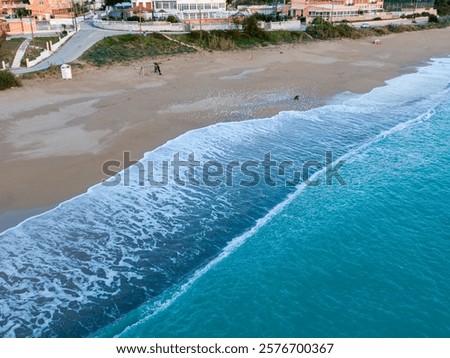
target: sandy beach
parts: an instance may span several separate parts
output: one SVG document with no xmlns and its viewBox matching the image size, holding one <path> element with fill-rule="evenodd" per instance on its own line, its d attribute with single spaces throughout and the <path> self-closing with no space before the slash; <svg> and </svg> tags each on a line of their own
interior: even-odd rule
<svg viewBox="0 0 450 358">
<path fill-rule="evenodd" d="M 346 91 L 364 93 L 401 74 L 412 72 L 431 58 L 450 55 L 450 28 L 398 34 L 382 37 L 380 46 L 372 44 L 373 38 L 269 47 L 243 51 L 223 52 L 200 52 L 194 54 L 160 58 L 162 77 L 154 73 L 151 59 L 126 65 L 99 69 L 91 67 L 74 70 L 74 78 L 70 81 L 56 79 L 24 81 L 24 87 L 0 92 L 0 163 L 3 171 L 0 186 L 0 217 L 4 217 L 0 231 L 22 219 L 84 192 L 91 186 L 107 178 L 102 172 L 102 164 L 109 159 L 121 160 L 125 151 L 130 152 L 133 159 L 140 159 L 144 153 L 189 130 L 224 121 L 269 117 L 283 110 L 303 110 L 324 104 L 332 96 Z M 141 66 L 145 66 L 146 75 L 140 74 Z M 296 94 L 301 100 L 294 101 Z"/>
</svg>

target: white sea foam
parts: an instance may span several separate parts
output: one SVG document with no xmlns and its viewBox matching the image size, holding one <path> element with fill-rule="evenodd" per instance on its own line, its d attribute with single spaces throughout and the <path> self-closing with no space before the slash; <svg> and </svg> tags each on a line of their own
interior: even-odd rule
<svg viewBox="0 0 450 358">
<path fill-rule="evenodd" d="M 125 295 L 135 306 L 152 301 L 141 314 L 154 314 L 169 306 L 199 278 L 243 243 L 296 198 L 306 187 L 301 183 L 295 191 L 261 186 L 250 189 L 221 187 L 216 188 L 169 185 L 161 187 L 142 187 L 138 185 L 138 169 L 132 166 L 130 172 L 130 186 L 120 185 L 109 187 L 99 184 L 90 188 L 87 193 L 60 204 L 57 208 L 26 221 L 0 235 L 0 298 L 0 336 L 54 336 L 66 332 L 65 319 L 77 313 L 79 327 L 71 331 L 71 335 L 85 335 L 98 324 L 107 324 L 129 311 L 118 309 Z M 258 158 L 270 150 L 277 158 L 284 159 L 294 156 L 304 160 L 322 153 L 331 146 L 344 153 L 338 160 L 348 159 L 373 143 L 432 116 L 432 109 L 444 96 L 450 81 L 450 74 L 444 70 L 450 63 L 433 62 L 437 69 L 420 70 L 405 81 L 415 83 L 415 77 L 433 77 L 426 97 L 425 92 L 397 93 L 398 106 L 408 105 L 409 112 L 390 105 L 388 117 L 378 105 L 387 101 L 384 88 L 389 95 L 406 88 L 394 80 L 386 86 L 340 105 L 336 104 L 298 114 L 294 112 L 284 112 L 275 117 L 236 123 L 223 123 L 187 133 L 144 155 L 141 164 L 172 159 L 174 153 L 180 153 L 180 159 L 186 159 L 191 152 L 200 160 L 214 159 L 224 161 Z M 411 112 L 425 109 L 427 113 L 418 116 Z M 272 204 L 264 204 L 274 197 L 279 199 Z M 168 298 L 160 299 L 166 292 L 173 292 Z M 227 234 L 241 226 L 236 235 Z M 323 170 L 315 173 L 311 179 L 323 174 Z M 439 72 L 446 78 L 445 82 L 438 77 Z M 187 274 L 189 279 L 179 285 Z M 251 207 L 256 205 L 258 210 L 252 212 Z M 214 230 L 224 230 L 218 236 Z M 92 322 L 93 311 L 97 322 Z"/>
<path fill-rule="evenodd" d="M 157 314 L 168 308 L 180 297 L 190 289 L 195 283 L 199 279 L 215 266 L 225 259 L 243 244 L 259 230 L 294 201 L 302 192 L 307 187 L 304 182 L 297 187 L 296 191 L 288 195 L 286 199 L 278 204 L 272 209 L 262 218 L 258 219 L 253 227 L 241 235 L 231 240 L 218 256 L 203 267 L 197 270 L 183 283 L 169 293 L 164 295 L 160 300 L 153 301 L 144 306 L 139 308 L 139 316 L 142 318 L 116 335 L 116 337 L 125 336 L 137 326 L 144 324 Z M 331 165 L 332 167 L 341 161 L 350 161 L 361 153 L 375 143 L 410 127 L 418 124 L 433 117 L 436 107 L 446 100 L 446 95 L 449 91 L 448 86 L 450 82 L 450 77 L 447 77 L 444 81 L 440 82 L 441 86 L 436 89 L 433 106 L 429 108 L 423 113 L 404 122 L 398 124 L 381 132 L 355 148 L 352 149 L 334 161 Z M 324 107 L 334 112 L 355 113 L 369 113 L 368 109 L 354 108 L 348 104 L 344 105 L 333 105 Z M 301 118 L 311 120 L 308 116 L 309 112 L 316 112 L 316 110 L 301 113 L 291 112 L 283 112 L 286 116 L 297 118 Z M 312 175 L 311 180 L 323 175 L 327 168 L 323 168 Z M 409 76 L 409 80 L 414 79 Z M 446 64 L 450 64 L 449 60 Z M 424 73 L 419 71 L 420 74 Z"/>
</svg>

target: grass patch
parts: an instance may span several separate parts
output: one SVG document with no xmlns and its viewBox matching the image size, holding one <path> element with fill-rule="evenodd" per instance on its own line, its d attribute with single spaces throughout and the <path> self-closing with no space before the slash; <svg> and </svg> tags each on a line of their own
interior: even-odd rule
<svg viewBox="0 0 450 358">
<path fill-rule="evenodd" d="M 0 40 L 0 64 L 2 60 L 6 62 L 4 63 L 8 63 L 11 65 L 13 61 L 18 48 L 19 48 L 21 44 L 25 39 L 26 38 L 14 38 L 7 41 L 5 37 L 1 37 Z"/>
<path fill-rule="evenodd" d="M 0 90 L 5 90 L 9 88 L 22 86 L 20 79 L 18 79 L 15 75 L 8 71 L 0 71 Z"/>
<path fill-rule="evenodd" d="M 286 43 L 298 43 L 310 40 L 304 32 L 296 31 L 289 31 L 281 30 L 279 31 L 263 32 L 264 36 L 259 35 L 253 36 L 243 31 L 233 30 L 214 30 L 209 32 L 201 31 L 195 31 L 188 34 L 180 35 L 174 35 L 174 38 L 191 45 L 210 50 L 223 50 L 246 49 L 258 46 L 276 45 Z"/>
<path fill-rule="evenodd" d="M 260 29 L 252 16 L 247 19 L 243 31 L 233 30 L 194 31 L 188 34 L 176 35 L 171 35 L 171 37 L 183 43 L 209 50 L 217 50 L 224 51 L 290 43 L 298 43 L 317 40 L 325 40 L 345 38 L 356 39 L 373 36 L 381 36 L 394 33 L 449 26 L 448 22 L 433 23 L 422 25 L 394 25 L 365 29 L 355 28 L 346 23 L 333 24 L 318 18 L 305 32 L 280 30 L 281 31 L 265 31 Z M 82 59 L 97 66 L 105 65 L 148 57 L 171 54 L 190 52 L 195 51 L 191 48 L 171 41 L 158 34 L 152 34 L 145 36 L 134 34 L 128 34 L 104 39 L 84 54 Z"/>
<path fill-rule="evenodd" d="M 391 24 L 384 27 L 378 27 L 367 29 L 360 29 L 354 28 L 346 24 L 333 25 L 325 20 L 320 19 L 316 19 L 312 25 L 307 28 L 306 33 L 310 35 L 312 38 L 320 40 L 325 40 L 345 38 L 355 39 L 372 36 L 382 36 L 394 33 L 398 33 L 416 31 L 438 28 L 444 28 L 450 26 L 450 21 L 445 20 L 441 20 L 437 23 L 432 22 L 424 24 L 404 25 L 406 24 Z"/>
<path fill-rule="evenodd" d="M 327 21 L 317 18 L 313 23 L 313 24 L 306 29 L 306 33 L 310 35 L 312 38 L 321 40 L 336 39 L 340 38 L 359 39 L 370 34 L 364 29 L 357 29 L 345 23 L 334 25 Z"/>
<path fill-rule="evenodd" d="M 42 52 L 47 49 L 46 44 L 47 42 L 51 42 L 54 44 L 59 41 L 59 37 L 35 37 L 31 43 L 29 45 L 26 50 L 23 58 L 21 62 L 23 66 L 26 62 L 27 57 L 30 61 L 31 61 L 37 58 L 41 53 Z"/>
<path fill-rule="evenodd" d="M 299 43 L 303 42 L 311 40 L 310 39 L 304 32 L 300 31 L 296 31 L 278 30 L 280 31 L 276 31 L 268 32 L 268 39 L 267 41 L 271 44 L 278 45 L 276 44 L 291 43 Z"/>
<path fill-rule="evenodd" d="M 153 33 L 145 36 L 134 34 L 128 34 L 105 38 L 90 49 L 82 56 L 82 59 L 97 66 L 113 64 L 113 63 L 130 61 L 148 57 L 181 53 L 186 53 L 196 51 L 193 49 L 182 45 L 169 40 L 157 33 Z"/>
</svg>

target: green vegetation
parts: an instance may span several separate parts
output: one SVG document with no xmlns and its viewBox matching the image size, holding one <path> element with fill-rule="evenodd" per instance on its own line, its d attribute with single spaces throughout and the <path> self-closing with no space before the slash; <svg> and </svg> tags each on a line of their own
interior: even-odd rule
<svg viewBox="0 0 450 358">
<path fill-rule="evenodd" d="M 174 35 L 173 37 L 185 43 L 206 49 L 213 50 L 225 50 L 242 49 L 260 46 L 275 45 L 285 43 L 297 43 L 311 40 L 309 36 L 303 32 L 297 31 L 272 31 L 268 32 L 260 28 L 256 16 L 251 16 L 244 19 L 242 24 L 243 30 L 214 30 L 209 32 L 201 31 L 194 31 L 188 34 L 182 35 Z"/>
<path fill-rule="evenodd" d="M 267 32 L 260 30 L 261 32 L 256 33 L 256 36 L 252 36 L 248 33 L 244 31 L 234 30 L 229 30 L 225 31 L 219 30 L 214 30 L 209 32 L 201 31 L 196 31 L 183 35 L 173 35 L 171 36 L 185 43 L 210 50 L 229 50 L 251 48 L 251 47 L 260 46 L 275 45 L 285 43 L 297 43 L 310 40 L 304 32 L 290 31 L 275 31 Z"/>
<path fill-rule="evenodd" d="M 6 40 L 5 36 L 1 36 L 3 37 L 0 37 L 0 64 L 2 60 L 6 63 L 12 64 L 15 54 L 17 50 L 25 39 L 23 38 L 14 38 L 7 41 Z"/>
<path fill-rule="evenodd" d="M 343 23 L 336 25 L 331 24 L 331 23 L 320 18 L 316 18 L 313 22 L 311 26 L 308 27 L 306 31 L 312 38 L 321 40 L 341 38 L 346 38 L 357 39 L 365 36 L 364 29 L 359 30 L 354 28 L 350 26 L 346 23 Z"/>
<path fill-rule="evenodd" d="M 105 38 L 87 51 L 82 57 L 82 59 L 97 66 L 112 64 L 118 62 L 122 62 L 135 60 L 147 57 L 193 52 L 193 49 L 169 40 L 160 34 L 153 33 L 145 36 L 134 34 L 129 34 Z"/>
<path fill-rule="evenodd" d="M 0 71 L 0 90 L 3 90 L 14 87 L 18 87 L 22 86 L 21 82 L 15 75 L 8 71 Z"/>
<path fill-rule="evenodd" d="M 180 42 L 171 41 L 159 34 L 150 34 L 146 36 L 131 34 L 112 37 L 104 39 L 85 53 L 82 59 L 97 66 L 120 62 L 136 60 L 141 58 L 180 53 L 192 52 L 196 50 L 182 44 L 198 47 L 208 50 L 219 50 L 223 51 L 289 43 L 297 43 L 318 40 L 325 40 L 346 38 L 351 39 L 356 39 L 373 36 L 380 36 L 395 33 L 445 27 L 450 25 L 449 21 L 441 19 L 437 23 L 433 22 L 417 25 L 391 25 L 384 27 L 367 28 L 363 29 L 355 28 L 346 23 L 334 24 L 319 18 L 304 32 L 298 31 L 266 31 L 259 27 L 257 16 L 251 16 L 244 19 L 242 23 L 243 30 L 232 30 L 194 31 L 190 33 L 181 35 L 172 35 L 170 37 Z"/>
<path fill-rule="evenodd" d="M 450 21 L 442 18 L 436 22 L 430 21 L 424 24 L 411 25 L 397 24 L 391 24 L 387 26 L 363 29 L 357 29 L 347 25 L 348 24 L 341 24 L 332 26 L 331 23 L 321 19 L 317 19 L 312 25 L 307 28 L 306 32 L 314 39 L 324 40 L 344 38 L 349 38 L 354 39 L 372 36 L 383 36 L 392 33 L 396 33 L 416 31 L 438 28 L 442 28 L 450 26 Z"/>
<path fill-rule="evenodd" d="M 436 9 L 439 16 L 441 16 L 450 15 L 450 0 L 435 0 L 434 4 L 434 8 Z"/>
<path fill-rule="evenodd" d="M 166 20 L 168 22 L 173 23 L 177 23 L 179 22 L 177 18 L 178 17 L 172 16 L 174 15 L 169 15 Z"/>
<path fill-rule="evenodd" d="M 439 21 L 438 17 L 436 15 L 432 14 L 430 14 L 428 18 L 428 22 L 433 23 L 438 23 Z"/>
</svg>

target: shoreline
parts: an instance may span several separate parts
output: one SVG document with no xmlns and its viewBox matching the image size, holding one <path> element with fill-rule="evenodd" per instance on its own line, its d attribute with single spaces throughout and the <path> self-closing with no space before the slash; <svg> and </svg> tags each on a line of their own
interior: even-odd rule
<svg viewBox="0 0 450 358">
<path fill-rule="evenodd" d="M 163 76 L 158 76 L 151 72 L 152 59 L 100 69 L 90 67 L 74 71 L 74 78 L 70 81 L 55 79 L 25 81 L 25 87 L 0 93 L 1 114 L 0 161 L 4 169 L 0 189 L 0 233 L 5 229 L 5 217 L 9 219 L 9 227 L 13 226 L 11 217 L 17 212 L 35 215 L 77 195 L 107 178 L 101 171 L 102 163 L 109 159 L 121 160 L 124 151 L 131 152 L 131 159 L 140 160 L 145 153 L 188 131 L 220 122 L 270 117 L 284 110 L 305 110 L 323 105 L 333 96 L 346 92 L 365 93 L 384 84 L 386 80 L 414 71 L 434 57 L 450 56 L 450 44 L 446 43 L 450 28 L 388 35 L 381 38 L 381 45 L 373 45 L 370 38 L 355 40 L 343 40 L 260 48 L 249 50 L 226 52 L 203 52 L 159 59 Z M 149 70 L 146 76 L 138 75 L 143 64 Z M 292 100 L 298 94 L 300 101 Z"/>
</svg>

